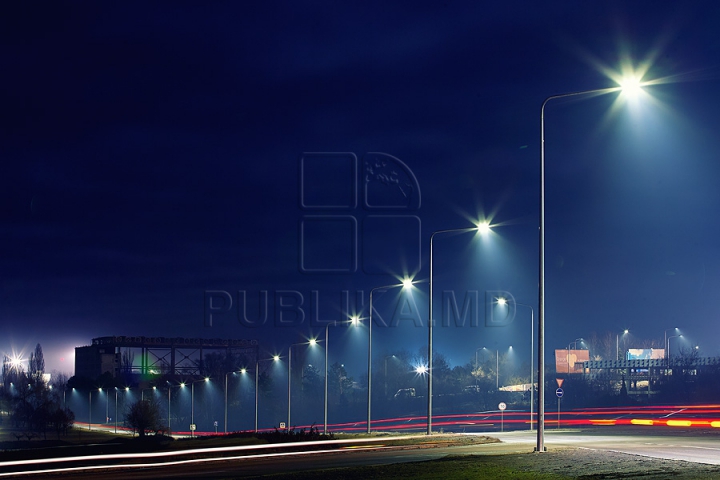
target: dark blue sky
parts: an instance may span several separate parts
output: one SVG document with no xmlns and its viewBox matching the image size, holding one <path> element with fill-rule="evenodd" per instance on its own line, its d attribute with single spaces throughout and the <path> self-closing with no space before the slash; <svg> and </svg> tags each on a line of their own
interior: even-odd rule
<svg viewBox="0 0 720 480">
<path fill-rule="evenodd" d="M 618 94 L 553 102 L 546 109 L 547 199 L 547 345 L 549 350 L 591 333 L 630 329 L 635 339 L 662 339 L 664 329 L 677 326 L 708 355 L 719 354 L 720 226 L 718 215 L 720 69 L 720 7 L 709 1 L 686 5 L 665 2 L 508 2 L 500 6 L 421 3 L 413 6 L 265 3 L 45 4 L 2 8 L 2 169 L 0 195 L 0 350 L 26 352 L 40 341 L 49 367 L 67 371 L 72 348 L 99 336 L 128 335 L 253 338 L 270 354 L 323 330 L 312 322 L 313 291 L 319 291 L 320 319 L 340 318 L 341 291 L 368 291 L 406 274 L 428 279 L 428 240 L 434 230 L 465 227 L 485 215 L 502 224 L 485 243 L 469 234 L 435 237 L 435 318 L 443 317 L 443 291 L 453 291 L 460 306 L 466 293 L 478 291 L 480 326 L 436 329 L 436 349 L 458 364 L 467 362 L 479 346 L 502 349 L 513 343 L 519 357 L 529 358 L 529 315 L 520 308 L 515 322 L 505 328 L 484 328 L 486 290 L 507 290 L 520 302 L 537 306 L 537 253 L 540 105 L 551 94 L 615 86 L 607 71 L 619 72 L 623 62 L 646 71 L 644 80 L 665 79 L 636 102 L 618 102 Z M 265 324 L 252 329 L 238 322 L 238 290 L 247 291 L 249 317 L 257 316 L 258 291 L 267 290 L 271 309 L 281 296 L 303 300 L 304 321 L 280 323 L 274 308 Z M 418 325 L 411 312 L 394 327 L 374 329 L 374 346 L 379 356 L 404 348 L 414 352 L 427 344 L 426 324 Z M 366 336 L 332 329 L 331 361 L 341 361 L 358 374 L 364 371 Z M 234 306 L 205 327 L 205 291 L 229 291 Z M 413 293 L 418 318 L 427 319 L 427 282 Z M 383 316 L 392 317 L 399 296 L 390 291 L 377 301 Z"/>
</svg>

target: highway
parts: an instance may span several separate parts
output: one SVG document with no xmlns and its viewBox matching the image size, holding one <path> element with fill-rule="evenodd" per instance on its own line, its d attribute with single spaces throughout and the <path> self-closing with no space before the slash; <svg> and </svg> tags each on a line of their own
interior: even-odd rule
<svg viewBox="0 0 720 480">
<path fill-rule="evenodd" d="M 143 458 L 136 457 L 108 460 L 100 456 L 76 461 L 68 465 L 42 465 L 42 469 L 49 470 L 42 478 L 66 478 L 69 473 L 74 478 L 94 478 L 101 475 L 104 479 L 123 478 L 141 479 L 160 478 L 231 478 L 276 473 L 365 465 L 375 465 L 437 459 L 449 455 L 491 455 L 532 452 L 536 439 L 535 432 L 514 431 L 492 434 L 503 443 L 430 448 L 389 447 L 383 444 L 387 439 L 382 438 L 343 442 L 322 442 L 317 446 L 320 450 L 300 452 L 295 448 L 250 449 L 246 448 L 237 450 L 223 449 L 207 450 L 199 449 L 192 455 Z M 559 430 L 546 432 L 546 445 L 551 450 L 558 447 L 569 447 L 616 452 L 672 460 L 679 460 L 716 465 L 720 464 L 720 434 L 710 431 L 668 429 L 661 431 L 651 428 L 644 430 L 633 427 L 592 427 L 584 430 Z M 32 478 L 16 469 L 14 475 L 4 468 L 0 478 Z"/>
</svg>

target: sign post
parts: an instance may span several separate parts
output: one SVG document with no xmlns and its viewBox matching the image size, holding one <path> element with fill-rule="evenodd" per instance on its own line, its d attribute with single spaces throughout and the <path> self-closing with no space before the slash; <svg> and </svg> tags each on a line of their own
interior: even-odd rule
<svg viewBox="0 0 720 480">
<path fill-rule="evenodd" d="M 560 409 L 561 399 L 564 394 L 564 393 L 563 389 L 559 387 L 556 391 L 556 395 L 558 399 L 558 418 L 557 427 L 559 430 L 560 426 L 560 419 L 561 411 Z"/>
<path fill-rule="evenodd" d="M 505 402 L 500 402 L 498 406 L 498 408 L 501 412 L 501 432 L 505 431 L 504 430 L 504 410 L 505 410 L 507 406 L 506 406 Z"/>
</svg>

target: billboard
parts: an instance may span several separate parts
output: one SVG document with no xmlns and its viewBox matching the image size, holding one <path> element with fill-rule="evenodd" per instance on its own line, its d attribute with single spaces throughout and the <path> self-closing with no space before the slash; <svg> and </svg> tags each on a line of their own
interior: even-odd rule
<svg viewBox="0 0 720 480">
<path fill-rule="evenodd" d="M 589 361 L 589 350 L 555 349 L 556 371 L 558 373 L 566 373 L 570 374 L 577 373 L 583 373 L 582 361 L 583 362 Z"/>
<path fill-rule="evenodd" d="M 665 355 L 665 349 L 628 349 L 626 358 L 627 360 L 642 359 L 642 360 L 649 359 L 663 359 Z"/>
</svg>

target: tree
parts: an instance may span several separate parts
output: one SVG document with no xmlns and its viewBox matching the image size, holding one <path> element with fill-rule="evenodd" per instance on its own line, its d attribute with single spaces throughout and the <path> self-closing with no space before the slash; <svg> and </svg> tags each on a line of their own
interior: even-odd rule
<svg viewBox="0 0 720 480">
<path fill-rule="evenodd" d="M 154 399 L 140 400 L 131 405 L 129 411 L 126 415 L 126 421 L 133 431 L 137 432 L 139 437 L 143 437 L 148 433 L 153 432 L 157 433 L 165 429 L 159 405 Z"/>
<path fill-rule="evenodd" d="M 330 366 L 328 373 L 328 385 L 329 395 L 333 402 L 346 402 L 346 395 L 352 390 L 353 384 L 353 378 L 348 376 L 344 366 L 336 362 Z"/>
<path fill-rule="evenodd" d="M 58 408 L 50 415 L 50 424 L 55 430 L 59 439 L 61 434 L 66 436 L 74 423 L 75 417 L 74 413 L 68 408 Z"/>
<path fill-rule="evenodd" d="M 34 352 L 30 354 L 28 368 L 28 374 L 29 376 L 38 380 L 42 380 L 43 375 L 45 371 L 45 365 L 43 353 L 41 345 L 38 343 L 35 348 Z"/>
</svg>

